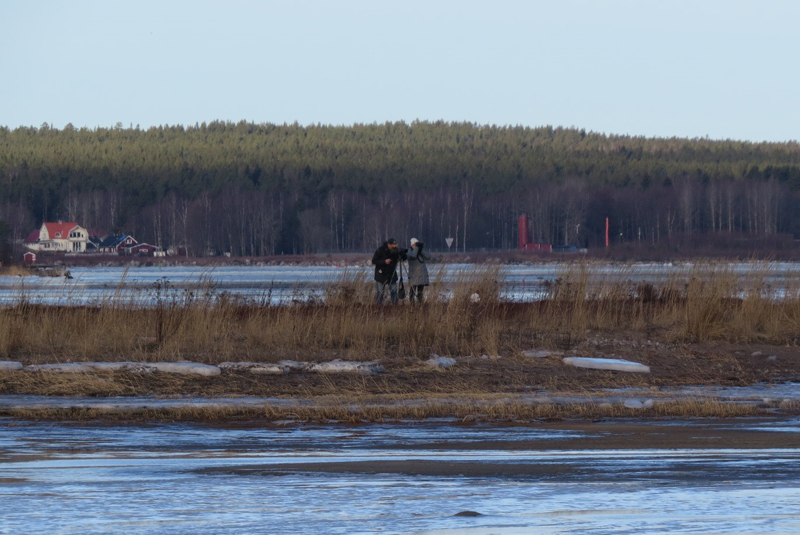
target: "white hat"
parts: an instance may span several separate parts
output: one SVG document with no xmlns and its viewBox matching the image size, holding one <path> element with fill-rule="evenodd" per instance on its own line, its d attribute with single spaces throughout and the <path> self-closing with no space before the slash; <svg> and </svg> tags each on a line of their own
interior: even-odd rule
<svg viewBox="0 0 800 535">
<path fill-rule="evenodd" d="M 417 243 L 420 241 L 415 238 L 411 238 L 410 243 L 412 247 Z"/>
</svg>

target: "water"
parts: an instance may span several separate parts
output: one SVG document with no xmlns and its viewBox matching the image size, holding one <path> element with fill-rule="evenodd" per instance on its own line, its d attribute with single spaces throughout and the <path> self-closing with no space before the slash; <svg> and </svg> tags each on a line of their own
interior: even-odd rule
<svg viewBox="0 0 800 535">
<path fill-rule="evenodd" d="M 734 449 L 738 444 L 723 444 L 717 450 L 688 444 L 686 448 L 592 449 L 593 441 L 621 432 L 612 427 L 557 429 L 545 426 L 515 427 L 479 426 L 465 427 L 443 422 L 350 427 L 313 425 L 217 427 L 195 424 L 112 425 L 0 421 L 0 533 L 79 533 L 133 532 L 160 533 L 413 533 L 482 534 L 543 533 L 744 532 L 795 533 L 800 531 L 800 446 Z M 697 421 L 646 424 L 644 432 L 659 434 L 682 426 L 707 437 L 735 428 L 757 435 L 776 430 L 800 439 L 800 420 L 709 423 Z M 456 516 L 464 511 L 475 511 L 481 516 Z"/>
<path fill-rule="evenodd" d="M 155 287 L 161 285 L 161 298 L 181 298 L 189 291 L 196 297 L 224 293 L 276 304 L 322 299 L 324 286 L 346 275 L 351 277 L 360 274 L 367 281 L 372 281 L 372 267 L 366 265 L 349 266 L 219 266 L 211 268 L 198 266 L 140 267 L 69 267 L 72 278 L 0 276 L 0 303 L 13 304 L 23 298 L 30 302 L 49 304 L 85 304 L 106 301 L 153 303 L 159 297 Z M 540 299 L 547 295 L 547 285 L 555 281 L 569 265 L 551 263 L 539 265 L 514 265 L 502 267 L 503 279 L 501 294 L 504 299 L 515 301 L 530 301 Z M 664 264 L 638 264 L 627 266 L 612 264 L 591 264 L 592 277 L 602 280 L 618 280 L 630 282 L 632 289 L 641 281 L 658 282 L 672 276 L 688 277 L 694 265 L 686 263 L 680 265 Z M 775 262 L 769 263 L 743 263 L 718 265 L 745 280 L 757 274 L 766 274 L 765 282 L 771 295 L 780 296 L 785 284 L 800 279 L 800 263 Z M 432 280 L 436 278 L 439 269 L 446 269 L 445 281 L 450 281 L 462 271 L 474 270 L 476 265 L 430 265 Z"/>
</svg>

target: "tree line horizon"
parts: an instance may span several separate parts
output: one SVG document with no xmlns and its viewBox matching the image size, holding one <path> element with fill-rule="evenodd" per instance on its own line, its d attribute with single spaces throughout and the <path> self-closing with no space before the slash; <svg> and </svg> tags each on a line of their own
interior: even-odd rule
<svg viewBox="0 0 800 535">
<path fill-rule="evenodd" d="M 371 251 L 388 237 L 418 238 L 437 250 L 447 250 L 445 238 L 453 238 L 453 251 L 516 249 L 518 216 L 528 214 L 534 242 L 595 248 L 604 246 L 606 216 L 611 221 L 611 243 L 642 248 L 672 250 L 706 246 L 787 242 L 800 237 L 800 145 L 796 142 L 754 142 L 700 138 L 651 138 L 593 133 L 579 128 L 503 126 L 445 122 L 394 122 L 337 126 L 215 121 L 186 126 L 88 128 L 0 127 L 0 226 L 19 255 L 18 242 L 44 221 L 71 220 L 91 230 L 134 235 L 138 240 L 165 247 L 183 247 L 193 256 L 229 253 L 240 256 Z"/>
</svg>

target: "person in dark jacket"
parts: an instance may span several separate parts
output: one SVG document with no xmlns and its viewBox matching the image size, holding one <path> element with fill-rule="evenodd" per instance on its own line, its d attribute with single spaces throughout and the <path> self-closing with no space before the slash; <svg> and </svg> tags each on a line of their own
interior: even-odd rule
<svg viewBox="0 0 800 535">
<path fill-rule="evenodd" d="M 430 284 L 428 271 L 426 263 L 431 257 L 424 249 L 424 244 L 415 238 L 411 238 L 411 248 L 407 255 L 408 263 L 408 279 L 410 287 L 410 301 L 412 304 L 415 300 L 422 304 L 424 287 Z"/>
<path fill-rule="evenodd" d="M 397 242 L 394 238 L 390 238 L 375 251 L 372 260 L 372 264 L 375 265 L 376 297 L 375 295 L 376 304 L 382 304 L 386 288 L 388 285 L 392 303 L 396 304 L 398 300 L 397 291 L 397 283 L 398 279 L 397 268 L 398 262 L 405 260 L 407 249 L 399 249 Z"/>
</svg>

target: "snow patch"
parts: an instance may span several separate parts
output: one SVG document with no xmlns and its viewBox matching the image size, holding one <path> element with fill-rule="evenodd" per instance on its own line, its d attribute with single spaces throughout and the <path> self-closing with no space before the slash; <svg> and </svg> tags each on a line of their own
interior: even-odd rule
<svg viewBox="0 0 800 535">
<path fill-rule="evenodd" d="M 651 408 L 655 405 L 652 399 L 648 399 L 643 402 L 637 399 L 629 399 L 624 401 L 623 406 L 627 408 L 639 409 L 646 408 Z"/>
<path fill-rule="evenodd" d="M 190 362 L 157 362 L 147 364 L 156 368 L 159 372 L 192 375 L 215 376 L 221 373 L 220 367 L 203 364 Z"/>
<path fill-rule="evenodd" d="M 43 371 L 63 373 L 91 372 L 95 370 L 86 363 L 59 363 L 55 364 L 42 364 L 25 366 L 23 370 L 30 371 Z"/>
<path fill-rule="evenodd" d="M 151 373 L 157 370 L 156 368 L 145 363 L 124 361 L 125 362 L 88 362 L 83 364 L 89 366 L 95 370 L 104 371 L 126 371 L 140 373 Z"/>
<path fill-rule="evenodd" d="M 0 370 L 7 371 L 13 371 L 23 369 L 23 365 L 19 362 L 13 361 L 0 361 Z"/>
<path fill-rule="evenodd" d="M 368 375 L 376 375 L 385 371 L 384 366 L 376 362 L 341 361 L 339 358 L 332 361 L 319 363 L 314 363 L 310 365 L 309 370 L 318 373 L 358 373 Z"/>
<path fill-rule="evenodd" d="M 279 366 L 286 368 L 290 370 L 304 371 L 309 368 L 309 363 L 296 361 L 292 360 L 282 360 L 278 362 Z"/>
<path fill-rule="evenodd" d="M 646 373 L 650 373 L 650 367 L 642 364 L 630 361 L 619 359 L 590 358 L 586 357 L 565 357 L 562 361 L 566 364 L 578 367 L 605 370 L 635 372 Z"/>
<path fill-rule="evenodd" d="M 219 368 L 227 370 L 237 370 L 248 371 L 253 374 L 274 375 L 281 375 L 287 373 L 289 369 L 288 367 L 277 365 L 279 364 L 250 362 L 226 362 L 219 364 Z"/>
<path fill-rule="evenodd" d="M 448 357 L 444 357 L 434 354 L 425 363 L 431 366 L 438 368 L 450 368 L 456 365 L 456 359 Z"/>
</svg>

